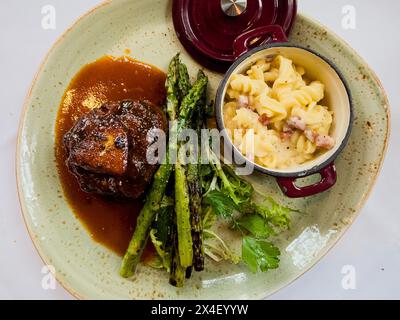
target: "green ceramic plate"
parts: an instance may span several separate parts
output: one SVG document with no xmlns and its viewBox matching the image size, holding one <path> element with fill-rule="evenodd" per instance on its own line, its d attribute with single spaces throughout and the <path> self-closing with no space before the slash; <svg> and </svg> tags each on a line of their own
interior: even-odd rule
<svg viewBox="0 0 400 320">
<path fill-rule="evenodd" d="M 134 58 L 147 62 L 165 70 L 170 59 L 177 51 L 182 51 L 184 60 L 193 74 L 199 66 L 186 54 L 175 35 L 171 15 L 171 1 L 161 0 L 115 0 L 103 4 L 83 17 L 69 30 L 61 38 L 51 50 L 40 69 L 26 100 L 19 133 L 17 156 L 17 177 L 22 210 L 30 235 L 45 263 L 55 266 L 57 280 L 72 294 L 78 298 L 99 299 L 134 299 L 157 298 L 186 299 L 256 299 L 263 298 L 285 286 L 308 270 L 331 248 L 353 221 L 370 193 L 383 161 L 389 132 L 389 106 L 384 92 L 374 74 L 360 57 L 346 44 L 323 26 L 301 15 L 297 19 L 290 39 L 293 43 L 308 46 L 329 58 L 339 67 L 349 82 L 353 96 L 356 116 L 354 127 L 349 144 L 337 160 L 338 182 L 334 188 L 323 194 L 306 199 L 290 201 L 282 196 L 273 178 L 255 175 L 251 177 L 255 187 L 270 193 L 279 200 L 301 209 L 308 214 L 295 216 L 291 230 L 277 239 L 283 255 L 280 269 L 261 274 L 250 274 L 245 267 L 207 262 L 205 273 L 198 274 L 180 290 L 168 285 L 167 274 L 140 265 L 135 281 L 119 278 L 118 273 L 120 258 L 94 241 L 74 215 L 63 196 L 55 165 L 54 146 L 54 130 L 57 108 L 66 87 L 75 73 L 84 65 L 106 54 L 117 56 L 123 55 L 126 48 L 130 49 Z M 222 76 L 208 71 L 214 93 Z"/>
</svg>

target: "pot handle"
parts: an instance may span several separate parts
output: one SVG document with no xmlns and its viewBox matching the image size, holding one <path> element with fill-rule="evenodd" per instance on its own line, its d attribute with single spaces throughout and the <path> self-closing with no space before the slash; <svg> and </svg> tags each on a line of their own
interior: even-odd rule
<svg viewBox="0 0 400 320">
<path fill-rule="evenodd" d="M 325 168 L 318 172 L 321 176 L 321 180 L 313 185 L 302 187 L 298 187 L 295 183 L 297 178 L 277 178 L 277 182 L 283 193 L 287 196 L 291 198 L 295 198 L 306 197 L 318 194 L 327 190 L 334 186 L 337 180 L 336 168 L 333 162 Z"/>
<path fill-rule="evenodd" d="M 269 25 L 267 26 L 261 27 L 250 30 L 244 33 L 236 38 L 233 45 L 234 47 L 234 55 L 236 59 L 251 49 L 249 46 L 249 42 L 257 37 L 270 36 L 267 40 L 262 43 L 275 42 L 288 42 L 287 37 L 281 26 L 277 25 Z"/>
</svg>

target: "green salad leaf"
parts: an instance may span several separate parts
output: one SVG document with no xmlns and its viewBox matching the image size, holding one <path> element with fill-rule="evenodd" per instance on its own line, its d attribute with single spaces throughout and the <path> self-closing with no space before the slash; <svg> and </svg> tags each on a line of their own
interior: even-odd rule
<svg viewBox="0 0 400 320">
<path fill-rule="evenodd" d="M 231 218 L 234 213 L 235 212 L 240 210 L 240 208 L 232 199 L 222 192 L 217 190 L 213 190 L 208 193 L 204 198 L 204 203 L 211 206 L 217 216 L 220 216 L 226 218 Z"/>
<path fill-rule="evenodd" d="M 162 201 L 160 209 L 153 224 L 152 228 L 150 231 L 150 238 L 159 257 L 158 263 L 153 264 L 163 267 L 168 271 L 170 270 L 171 262 L 171 245 L 170 240 L 171 229 L 173 225 L 173 199 L 165 196 Z"/>
<path fill-rule="evenodd" d="M 229 193 L 233 194 L 232 200 L 237 200 L 235 202 L 243 206 L 252 198 L 253 190 L 253 186 L 248 182 L 237 175 L 232 168 L 226 165 L 222 165 L 222 181 L 223 183 L 222 190 L 226 190 L 229 195 Z"/>
<path fill-rule="evenodd" d="M 204 225 L 205 247 L 205 253 L 215 261 L 228 260 L 234 262 L 238 261 L 236 256 L 218 233 L 218 229 L 211 227 L 219 217 L 230 220 L 232 229 L 242 232 L 242 253 L 241 260 L 254 272 L 278 268 L 280 252 L 275 245 L 267 240 L 290 227 L 290 214 L 298 211 L 282 205 L 270 197 L 256 191 L 250 182 L 237 175 L 233 169 L 225 164 L 221 164 L 219 159 L 209 147 L 207 153 L 211 164 L 205 167 L 202 174 L 203 198 L 203 204 L 206 214 L 203 213 L 204 221 L 208 222 Z M 265 200 L 260 203 L 255 201 L 255 192 Z"/>
<path fill-rule="evenodd" d="M 229 261 L 237 265 L 241 260 L 240 256 L 237 256 L 233 251 L 221 237 L 214 232 L 208 229 L 204 230 L 205 239 L 204 243 L 205 249 L 205 254 L 206 254 L 215 261 L 217 262 L 225 260 L 225 261 Z"/>
<path fill-rule="evenodd" d="M 264 239 L 269 237 L 274 234 L 274 230 L 269 226 L 268 222 L 264 218 L 259 215 L 251 214 L 253 215 L 246 215 L 237 220 L 236 221 L 236 225 L 239 229 L 243 230 L 244 229 L 245 230 L 257 238 L 262 238 Z"/>
<path fill-rule="evenodd" d="M 267 197 L 264 203 L 260 204 L 254 204 L 254 208 L 257 213 L 266 219 L 268 219 L 273 226 L 277 228 L 284 229 L 290 229 L 290 214 L 294 212 L 298 212 L 298 211 L 285 206 L 281 205 L 274 200 L 270 197 Z"/>
<path fill-rule="evenodd" d="M 243 262 L 247 265 L 250 270 L 255 273 L 259 270 L 265 272 L 271 269 L 275 269 L 279 267 L 279 262 L 280 250 L 275 246 L 271 243 L 264 240 L 260 240 L 247 236 L 243 238 L 242 247 L 242 258 Z"/>
</svg>

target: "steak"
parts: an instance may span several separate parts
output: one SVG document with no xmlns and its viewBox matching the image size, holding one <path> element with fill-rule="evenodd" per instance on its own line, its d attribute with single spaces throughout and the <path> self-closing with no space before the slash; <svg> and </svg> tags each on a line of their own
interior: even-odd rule
<svg viewBox="0 0 400 320">
<path fill-rule="evenodd" d="M 155 129 L 166 130 L 166 118 L 161 108 L 147 101 L 136 101 L 126 100 L 121 102 L 106 104 L 92 110 L 87 114 L 81 117 L 72 128 L 64 137 L 64 145 L 67 157 L 66 163 L 69 169 L 77 179 L 82 191 L 120 198 L 138 198 L 143 194 L 149 185 L 158 165 L 149 164 L 146 157 L 148 147 L 154 142 L 155 138 L 148 138 L 149 131 Z"/>
</svg>

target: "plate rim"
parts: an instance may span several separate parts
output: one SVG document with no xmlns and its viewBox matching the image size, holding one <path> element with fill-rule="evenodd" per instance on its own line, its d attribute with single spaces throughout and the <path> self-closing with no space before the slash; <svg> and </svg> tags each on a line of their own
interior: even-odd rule
<svg viewBox="0 0 400 320">
<path fill-rule="evenodd" d="M 355 208 L 356 212 L 351 218 L 350 223 L 343 227 L 336 238 L 329 247 L 320 254 L 316 261 L 306 268 L 294 278 L 286 282 L 279 288 L 272 292 L 260 294 L 261 299 L 265 299 L 276 293 L 294 282 L 301 277 L 325 257 L 337 244 L 359 216 L 361 211 L 371 194 L 376 184 L 386 158 L 391 132 L 391 109 L 388 97 L 380 79 L 376 73 L 348 42 L 340 37 L 333 31 L 312 17 L 306 14 L 298 12 L 298 16 L 326 30 L 332 36 L 334 40 L 342 44 L 354 55 L 355 59 L 359 60 L 370 74 L 377 85 L 385 103 L 382 107 L 386 114 L 386 130 L 384 144 L 381 155 L 379 159 L 379 166 L 371 180 L 370 184 Z M 33 235 L 28 216 L 29 216 L 25 201 L 21 178 L 21 148 L 22 134 L 26 118 L 26 115 L 30 105 L 29 103 L 31 95 L 40 75 L 44 69 L 48 59 L 51 55 L 64 39 L 68 33 L 87 17 L 97 10 L 105 7 L 111 4 L 113 0 L 104 0 L 90 9 L 75 20 L 57 39 L 47 52 L 42 60 L 25 97 L 19 119 L 15 158 L 15 171 L 18 199 L 20 206 L 20 211 L 26 228 L 33 244 L 40 258 L 45 265 L 50 265 L 48 256 L 44 253 L 42 248 Z M 58 283 L 73 297 L 80 300 L 88 300 L 91 299 L 81 294 L 65 281 L 59 273 L 53 273 L 54 276 Z"/>
</svg>

